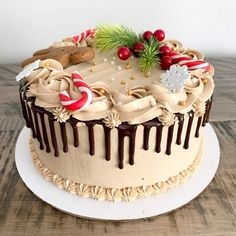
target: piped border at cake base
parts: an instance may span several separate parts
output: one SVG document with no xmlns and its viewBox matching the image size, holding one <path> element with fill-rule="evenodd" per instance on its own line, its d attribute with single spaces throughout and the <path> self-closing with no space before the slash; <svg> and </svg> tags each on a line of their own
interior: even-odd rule
<svg viewBox="0 0 236 236">
<path fill-rule="evenodd" d="M 185 169 L 180 172 L 176 175 L 171 177 L 164 181 L 158 182 L 154 184 L 145 186 L 134 187 L 120 188 L 121 189 L 113 188 L 106 188 L 99 186 L 93 186 L 75 182 L 64 178 L 54 173 L 47 168 L 40 159 L 36 151 L 31 137 L 29 142 L 30 152 L 34 163 L 38 171 L 44 176 L 45 180 L 49 181 L 55 184 L 58 188 L 63 189 L 68 192 L 72 194 L 78 195 L 83 198 L 92 198 L 97 200 L 102 201 L 106 200 L 115 202 L 126 201 L 131 201 L 141 197 L 149 196 L 153 194 L 157 194 L 163 192 L 180 184 L 186 181 L 197 169 L 200 163 L 204 148 L 204 142 L 202 138 L 202 140 L 197 154 L 192 163 Z"/>
</svg>

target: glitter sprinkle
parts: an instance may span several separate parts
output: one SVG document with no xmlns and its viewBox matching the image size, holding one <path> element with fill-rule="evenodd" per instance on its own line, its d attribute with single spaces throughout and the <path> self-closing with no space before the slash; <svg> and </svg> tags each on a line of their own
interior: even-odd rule
<svg viewBox="0 0 236 236">
<path fill-rule="evenodd" d="M 107 58 L 104 58 L 103 61 L 106 62 L 107 62 Z"/>
<path fill-rule="evenodd" d="M 133 75 L 131 75 L 130 79 L 132 80 L 136 80 L 136 77 Z"/>
<path fill-rule="evenodd" d="M 114 55 L 112 59 L 115 60 L 116 60 L 116 57 Z"/>
<path fill-rule="evenodd" d="M 102 94 L 106 93 L 105 92 L 105 90 L 103 89 L 101 89 L 98 91 Z"/>
<path fill-rule="evenodd" d="M 117 67 L 118 70 L 122 70 L 122 67 L 120 66 Z"/>
<path fill-rule="evenodd" d="M 186 102 L 184 101 L 179 101 L 179 105 L 181 106 L 185 106 Z"/>
<path fill-rule="evenodd" d="M 126 65 L 126 69 L 130 69 L 132 66 L 130 62 L 129 61 Z"/>
<path fill-rule="evenodd" d="M 202 82 L 205 84 L 209 81 L 205 78 L 201 80 L 203 81 Z"/>
<path fill-rule="evenodd" d="M 90 68 L 90 72 L 95 72 L 96 68 L 95 70 L 95 67 L 91 67 L 93 68 Z"/>
<path fill-rule="evenodd" d="M 123 80 L 122 79 L 120 83 L 124 85 L 125 84 L 127 83 Z"/>
<path fill-rule="evenodd" d="M 96 66 L 97 64 L 97 62 L 93 62 L 93 65 Z"/>
<path fill-rule="evenodd" d="M 109 63 L 113 65 L 116 63 L 113 61 L 113 60 Z"/>
<path fill-rule="evenodd" d="M 113 82 L 115 80 L 112 76 L 112 78 L 110 78 L 110 81 Z"/>
<path fill-rule="evenodd" d="M 45 62 L 44 65 L 45 68 L 49 67 L 49 62 Z"/>
</svg>

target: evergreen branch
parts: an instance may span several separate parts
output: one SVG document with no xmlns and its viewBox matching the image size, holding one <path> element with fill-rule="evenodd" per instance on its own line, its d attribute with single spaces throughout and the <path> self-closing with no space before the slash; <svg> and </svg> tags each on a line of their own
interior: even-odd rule
<svg viewBox="0 0 236 236">
<path fill-rule="evenodd" d="M 140 54 L 139 57 L 139 64 L 141 71 L 142 71 L 146 74 L 144 75 L 149 75 L 152 68 L 158 65 L 159 65 L 160 61 L 159 56 L 159 43 L 155 38 L 151 37 L 149 41 L 149 42 L 144 41 L 144 48 Z"/>
<path fill-rule="evenodd" d="M 126 47 L 132 48 L 135 43 L 141 40 L 139 35 L 137 34 L 131 29 L 125 26 L 119 25 L 98 25 L 96 28 L 95 43 L 95 47 L 96 47 L 102 50 L 109 49 L 117 48 L 121 46 L 128 46 Z"/>
</svg>

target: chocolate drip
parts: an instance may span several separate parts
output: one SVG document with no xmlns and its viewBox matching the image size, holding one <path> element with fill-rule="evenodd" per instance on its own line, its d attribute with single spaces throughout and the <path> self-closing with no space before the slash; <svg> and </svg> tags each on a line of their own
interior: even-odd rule
<svg viewBox="0 0 236 236">
<path fill-rule="evenodd" d="M 144 125 L 144 129 L 143 142 L 143 148 L 144 150 L 148 150 L 149 148 L 149 137 L 150 131 L 152 127 L 153 126 Z"/>
<path fill-rule="evenodd" d="M 52 145 L 54 149 L 54 156 L 57 157 L 59 156 L 58 148 L 57 143 L 55 131 L 54 122 L 49 116 L 48 119 L 50 130 L 51 135 Z"/>
<path fill-rule="evenodd" d="M 110 128 L 105 126 L 106 125 L 103 125 L 105 137 L 105 158 L 108 162 L 110 159 L 111 154 L 110 151 L 110 146 L 111 144 L 110 145 L 111 136 L 110 138 L 111 134 L 111 130 Z"/>
<path fill-rule="evenodd" d="M 184 145 L 184 149 L 188 149 L 189 145 L 190 134 L 193 121 L 194 115 L 193 111 L 191 111 L 187 114 L 189 114 L 189 119 L 187 129 L 185 140 Z"/>
<path fill-rule="evenodd" d="M 156 127 L 156 144 L 155 151 L 158 153 L 162 152 L 161 151 L 161 144 L 162 134 L 163 126 L 164 125 L 160 124 Z"/>
<path fill-rule="evenodd" d="M 161 136 L 163 126 L 162 125 L 160 121 L 156 118 L 155 118 L 151 120 L 144 123 L 143 122 L 144 129 L 143 142 L 143 146 L 144 150 L 148 150 L 149 148 L 149 141 L 150 131 L 152 127 L 156 127 L 157 128 L 156 141 L 156 150 L 160 150 L 160 145 L 161 139 L 160 134 Z"/>
<path fill-rule="evenodd" d="M 90 145 L 90 155 L 94 155 L 95 153 L 95 144 L 94 131 L 94 127 L 95 123 L 93 122 L 86 122 L 86 124 L 88 128 L 89 143 Z"/>
<path fill-rule="evenodd" d="M 22 110 L 23 116 L 25 120 L 26 124 L 26 128 L 27 126 L 29 129 L 30 125 L 30 122 L 28 118 L 26 107 L 25 101 L 23 100 L 22 95 L 21 88 L 19 92 L 20 92 L 20 99 Z"/>
<path fill-rule="evenodd" d="M 181 137 L 184 121 L 184 116 L 183 114 L 179 114 L 177 115 L 178 119 L 178 126 L 177 135 L 176 144 L 179 145 L 181 144 Z"/>
<path fill-rule="evenodd" d="M 209 120 L 209 116 L 212 104 L 212 96 L 206 103 L 206 107 L 204 116 L 203 117 L 202 127 L 203 125 L 204 127 Z"/>
<path fill-rule="evenodd" d="M 32 115 L 29 105 L 27 105 L 27 109 L 29 118 L 29 124 L 31 128 L 32 132 L 33 139 L 34 138 L 36 138 L 36 134 L 33 121 Z"/>
<path fill-rule="evenodd" d="M 135 143 L 135 139 L 136 135 L 137 125 L 133 125 L 123 124 L 118 127 L 118 140 L 119 138 L 118 145 L 118 150 L 119 164 L 119 168 L 122 169 L 123 169 L 124 151 L 124 139 L 127 135 L 129 138 L 129 164 L 132 165 L 134 164 Z"/>
<path fill-rule="evenodd" d="M 71 125 L 73 131 L 74 143 L 74 147 L 79 147 L 79 137 L 78 130 L 77 126 L 78 120 L 72 117 L 69 119 L 69 122 Z"/>
<path fill-rule="evenodd" d="M 38 142 L 39 140 L 40 145 L 40 149 L 43 150 L 44 148 L 41 135 L 40 131 L 39 126 L 37 115 L 37 113 L 33 110 L 34 117 L 36 129 L 36 135 Z"/>
<path fill-rule="evenodd" d="M 202 119 L 202 117 L 199 117 L 198 120 L 196 129 L 195 133 L 195 137 L 198 138 L 199 136 L 199 130 L 201 125 Z"/>
<path fill-rule="evenodd" d="M 75 147 L 79 147 L 79 140 L 78 129 L 76 125 L 71 127 L 73 128 L 74 145 Z"/>
<path fill-rule="evenodd" d="M 169 155 L 171 154 L 171 145 L 173 137 L 174 128 L 174 124 L 172 125 L 168 128 L 168 130 L 167 143 L 166 150 L 166 154 Z"/>
<path fill-rule="evenodd" d="M 46 147 L 46 152 L 48 153 L 50 152 L 50 148 L 48 139 L 47 132 L 45 124 L 44 115 L 43 113 L 39 113 L 42 127 L 43 135 L 44 143 Z"/>
<path fill-rule="evenodd" d="M 67 140 L 66 127 L 65 123 L 60 123 L 61 136 L 63 145 L 63 152 L 66 152 L 64 153 L 68 152 L 68 144 Z"/>
</svg>

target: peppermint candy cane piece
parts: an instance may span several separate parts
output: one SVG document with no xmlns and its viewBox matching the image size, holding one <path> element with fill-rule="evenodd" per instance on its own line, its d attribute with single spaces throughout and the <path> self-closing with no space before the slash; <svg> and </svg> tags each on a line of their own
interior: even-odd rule
<svg viewBox="0 0 236 236">
<path fill-rule="evenodd" d="M 187 66 L 189 70 L 203 69 L 207 71 L 210 69 L 211 65 L 209 63 L 202 60 L 195 60 L 188 56 L 181 54 L 179 54 L 175 52 L 171 52 L 167 55 L 170 56 L 172 58 L 173 62 L 173 64 L 178 64 L 182 66 L 185 65 Z"/>
<path fill-rule="evenodd" d="M 71 97 L 67 91 L 65 90 L 60 93 L 59 96 L 62 106 L 70 110 L 76 110 L 81 111 L 88 107 L 92 101 L 93 95 L 92 97 L 92 92 L 88 85 L 84 82 L 81 76 L 78 72 L 73 72 L 71 76 L 75 86 L 78 88 L 81 93 L 82 97 L 80 99 L 76 100 L 71 99 Z"/>
<path fill-rule="evenodd" d="M 72 37 L 74 43 L 79 43 L 81 42 L 88 37 L 91 36 L 93 37 L 94 35 L 94 30 L 90 29 L 88 30 L 87 30 L 78 35 L 74 36 L 73 35 L 73 39 Z"/>
</svg>

